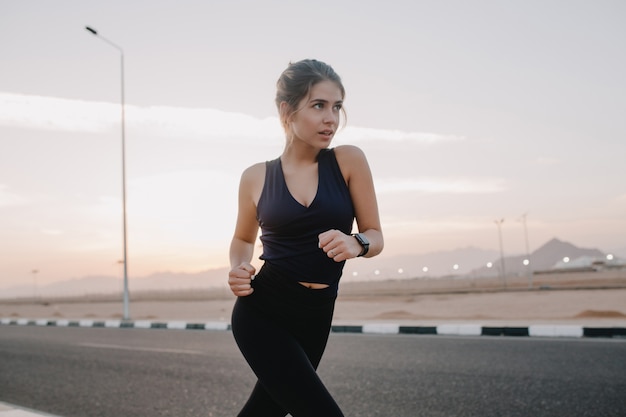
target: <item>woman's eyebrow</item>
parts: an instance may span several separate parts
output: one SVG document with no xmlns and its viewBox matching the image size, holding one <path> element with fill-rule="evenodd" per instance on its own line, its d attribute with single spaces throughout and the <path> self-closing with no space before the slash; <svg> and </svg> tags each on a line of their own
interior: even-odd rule
<svg viewBox="0 0 626 417">
<path fill-rule="evenodd" d="M 328 103 L 329 101 L 325 99 L 318 98 L 314 98 L 309 101 L 312 103 Z M 334 102 L 336 103 L 334 104 L 342 104 L 343 102 L 343 100 L 339 100 Z"/>
</svg>

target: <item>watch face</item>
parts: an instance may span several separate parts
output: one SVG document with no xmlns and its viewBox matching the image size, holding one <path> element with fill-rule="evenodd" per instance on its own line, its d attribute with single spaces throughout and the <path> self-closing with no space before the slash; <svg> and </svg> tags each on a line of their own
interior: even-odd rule
<svg viewBox="0 0 626 417">
<path fill-rule="evenodd" d="M 365 235 L 361 234 L 362 233 L 358 233 L 353 235 L 357 240 L 362 247 L 363 248 L 361 252 L 358 256 L 359 257 L 363 256 L 367 254 L 369 249 L 369 242 Z"/>
</svg>

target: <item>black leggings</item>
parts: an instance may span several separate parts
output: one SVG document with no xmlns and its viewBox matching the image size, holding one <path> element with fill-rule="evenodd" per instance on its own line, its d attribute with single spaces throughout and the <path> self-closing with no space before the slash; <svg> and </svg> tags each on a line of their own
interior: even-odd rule
<svg viewBox="0 0 626 417">
<path fill-rule="evenodd" d="M 282 276 L 266 264 L 253 281 L 254 292 L 250 296 L 238 298 L 233 309 L 232 328 L 236 343 L 258 379 L 250 397 L 238 417 L 283 417 L 289 413 L 294 417 L 316 416 L 335 417 L 344 415 L 318 376 L 316 370 L 326 346 L 330 330 L 337 290 L 333 287 L 319 290 L 308 289 L 289 277 Z"/>
</svg>

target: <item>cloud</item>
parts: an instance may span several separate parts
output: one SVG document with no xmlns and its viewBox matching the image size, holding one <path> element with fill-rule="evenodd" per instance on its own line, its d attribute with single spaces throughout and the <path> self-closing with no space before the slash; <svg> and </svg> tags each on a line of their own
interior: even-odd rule
<svg viewBox="0 0 626 417">
<path fill-rule="evenodd" d="M 458 141 L 466 139 L 462 136 L 446 135 L 432 133 L 414 132 L 406 132 L 398 130 L 389 130 L 347 126 L 344 130 L 340 132 L 341 139 L 349 142 L 370 141 L 403 142 L 413 142 L 423 144 L 431 144 L 443 142 Z"/>
<path fill-rule="evenodd" d="M 133 179 L 129 182 L 130 189 L 129 196 L 129 208 L 147 217 L 156 219 L 173 218 L 187 222 L 193 222 L 195 218 L 202 218 L 219 209 L 227 208 L 231 210 L 236 208 L 236 201 L 239 178 L 219 171 L 209 170 L 185 170 L 156 174 Z"/>
<path fill-rule="evenodd" d="M 128 114 L 134 128 L 140 129 L 146 133 L 167 136 L 182 136 L 190 138 L 226 140 L 241 139 L 253 140 L 257 143 L 262 143 L 264 139 L 274 139 L 283 137 L 282 129 L 277 118 L 260 119 L 240 113 L 226 112 L 214 109 L 202 109 L 180 108 L 161 106 L 154 106 L 150 107 L 131 107 Z"/>
<path fill-rule="evenodd" d="M 91 102 L 58 98 L 4 93 L 0 93 L 0 125 L 27 128 L 60 131 L 83 132 L 95 133 L 103 131 L 111 127 L 114 123 L 119 124 L 120 114 L 119 107 L 109 103 Z"/>
<path fill-rule="evenodd" d="M 478 178 L 474 179 L 462 178 L 418 178 L 416 179 L 391 179 L 381 180 L 376 182 L 376 188 L 377 192 L 382 193 L 407 192 L 407 191 L 428 193 L 467 194 L 488 194 L 501 192 L 506 190 L 505 180 L 496 178 Z"/>
<path fill-rule="evenodd" d="M 173 136 L 200 139 L 220 140 L 229 141 L 263 143 L 263 139 L 283 138 L 284 134 L 277 117 L 257 118 L 242 113 L 226 112 L 215 109 L 202 109 L 165 106 L 154 106 L 142 107 L 131 105 L 125 105 L 126 127 L 145 134 L 169 137 Z M 118 128 L 120 123 L 120 104 L 18 94 L 0 92 L 0 125 L 24 128 L 61 131 L 96 133 Z M 426 144 L 463 140 L 461 136 L 441 135 L 433 133 L 409 132 L 349 126 L 338 132 L 339 140 L 354 143 L 362 141 L 407 142 Z"/>
<path fill-rule="evenodd" d="M 152 175 L 131 180 L 128 204 L 129 220 L 134 228 L 139 229 L 147 236 L 160 232 L 167 232 L 168 239 L 173 240 L 179 239 L 186 242 L 199 241 L 226 240 L 230 238 L 236 215 L 238 182 L 239 178 L 219 171 L 207 170 L 186 170 Z"/>
<path fill-rule="evenodd" d="M 7 191 L 8 186 L 0 184 L 0 207 L 4 207 L 20 205 L 24 204 L 28 201 L 26 199 L 16 194 Z"/>
</svg>

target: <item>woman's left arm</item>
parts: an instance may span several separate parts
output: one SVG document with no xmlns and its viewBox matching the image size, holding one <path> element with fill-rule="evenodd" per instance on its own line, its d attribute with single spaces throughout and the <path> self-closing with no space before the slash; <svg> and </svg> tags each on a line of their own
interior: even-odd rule
<svg viewBox="0 0 626 417">
<path fill-rule="evenodd" d="M 343 145 L 335 148 L 335 154 L 340 168 L 349 189 L 355 211 L 355 215 L 359 233 L 363 233 L 369 242 L 369 251 L 363 256 L 369 258 L 377 255 L 383 250 L 384 242 L 380 221 L 377 201 L 371 171 L 365 155 L 360 148 L 349 145 Z M 320 245 L 328 254 L 334 248 L 339 249 L 332 252 L 341 252 L 343 256 L 335 257 L 336 262 L 357 256 L 361 251 L 361 246 L 355 238 L 351 236 L 338 246 L 336 231 L 330 231 L 320 235 Z M 335 244 L 328 242 L 329 238 L 335 241 Z"/>
</svg>

